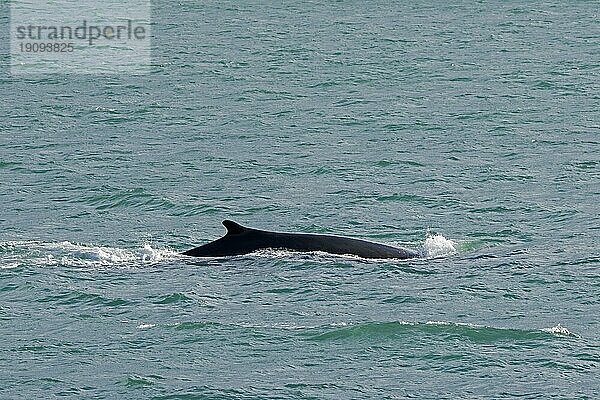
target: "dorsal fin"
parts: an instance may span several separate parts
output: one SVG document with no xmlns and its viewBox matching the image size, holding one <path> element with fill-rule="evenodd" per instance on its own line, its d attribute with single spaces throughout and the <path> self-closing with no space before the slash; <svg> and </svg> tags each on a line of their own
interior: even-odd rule
<svg viewBox="0 0 600 400">
<path fill-rule="evenodd" d="M 249 228 L 244 227 L 241 225 L 233 221 L 229 220 L 223 220 L 222 224 L 224 225 L 227 231 L 226 235 L 230 235 L 240 234 L 245 232 L 249 230 Z"/>
</svg>

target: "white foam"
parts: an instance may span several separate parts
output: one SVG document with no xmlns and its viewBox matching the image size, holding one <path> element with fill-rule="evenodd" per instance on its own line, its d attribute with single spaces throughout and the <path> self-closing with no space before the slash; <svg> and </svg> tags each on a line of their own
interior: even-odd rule
<svg viewBox="0 0 600 400">
<path fill-rule="evenodd" d="M 0 264 L 0 269 L 12 269 L 17 268 L 21 265 L 17 262 L 11 262 L 4 264 L 5 263 Z"/>
<path fill-rule="evenodd" d="M 343 258 L 355 260 L 360 260 L 364 259 L 356 255 L 348 254 L 334 254 L 321 251 L 299 252 L 291 250 L 283 249 L 267 248 L 269 249 L 263 249 L 257 250 L 251 253 L 252 257 L 267 258 L 284 258 L 307 259 L 318 261 L 324 261 L 329 262 L 333 258 Z"/>
<path fill-rule="evenodd" d="M 425 256 L 431 258 L 443 257 L 457 253 L 457 245 L 454 241 L 447 239 L 441 234 L 435 235 L 428 235 L 424 243 L 423 248 Z"/>
<path fill-rule="evenodd" d="M 426 322 L 426 325 L 446 326 L 450 325 L 454 325 L 455 323 L 450 322 L 446 321 L 431 321 L 431 320 Z"/>
<path fill-rule="evenodd" d="M 565 327 L 561 326 L 559 322 L 556 326 L 549 328 L 542 329 L 542 331 L 554 334 L 554 335 L 563 336 L 573 336 L 577 337 L 577 335 L 571 332 Z"/>
<path fill-rule="evenodd" d="M 158 249 L 152 248 L 149 244 L 145 244 L 142 250 L 142 261 L 148 263 L 160 261 L 166 258 L 176 256 L 178 255 L 178 253 L 162 249 Z"/>
<path fill-rule="evenodd" d="M 25 257 L 28 264 L 50 266 L 56 265 L 81 266 L 95 267 L 100 266 L 138 266 L 152 264 L 167 259 L 173 259 L 180 257 L 178 253 L 171 250 L 154 248 L 148 244 L 139 249 L 128 249 L 71 243 L 67 241 L 54 243 L 25 241 L 21 242 L 5 242 L 0 244 L 5 249 L 11 250 L 2 255 L 1 265 L 14 268 L 22 263 Z"/>
<path fill-rule="evenodd" d="M 156 324 L 141 324 L 137 326 L 137 329 L 148 329 L 152 328 L 156 326 Z"/>
<path fill-rule="evenodd" d="M 457 327 L 476 328 L 493 328 L 491 327 L 487 327 L 483 325 L 481 325 L 470 323 L 457 322 L 441 321 L 434 321 L 430 320 L 425 323 L 425 325 L 442 326 L 453 326 Z M 506 329 L 504 328 L 495 328 L 498 329 Z"/>
</svg>

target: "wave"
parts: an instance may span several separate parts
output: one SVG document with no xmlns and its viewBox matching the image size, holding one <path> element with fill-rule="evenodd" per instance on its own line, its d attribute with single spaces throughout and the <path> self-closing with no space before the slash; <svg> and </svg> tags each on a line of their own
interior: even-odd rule
<svg viewBox="0 0 600 400">
<path fill-rule="evenodd" d="M 16 241 L 0 242 L 0 269 L 7 269 L 16 268 L 28 265 L 36 265 L 51 266 L 60 265 L 84 267 L 115 266 L 126 266 L 151 264 L 180 257 L 178 253 L 169 249 L 159 249 L 147 244 L 137 249 L 128 249 L 72 243 L 67 241 L 59 242 Z"/>
<path fill-rule="evenodd" d="M 57 294 L 53 294 L 39 299 L 36 301 L 43 303 L 50 303 L 54 305 L 86 305 L 110 307 L 118 307 L 130 304 L 130 302 L 122 298 L 110 298 L 94 293 L 89 293 L 79 290 L 68 290 Z"/>
<path fill-rule="evenodd" d="M 459 339 L 464 339 L 480 343 L 513 342 L 529 342 L 546 341 L 553 338 L 582 338 L 558 323 L 555 327 L 535 329 L 525 329 L 489 326 L 466 323 L 442 321 L 413 322 L 407 321 L 393 321 L 387 322 L 375 321 L 360 323 L 348 323 L 340 322 L 323 325 L 299 325 L 287 323 L 265 324 L 239 324 L 205 320 L 203 321 L 185 321 L 174 323 L 167 323 L 145 322 L 137 325 L 137 329 L 162 328 L 180 330 L 249 330 L 255 333 L 265 333 L 269 331 L 279 331 L 292 332 L 308 341 L 324 342 L 335 341 L 380 341 L 384 339 L 392 339 L 397 337 L 432 338 L 436 340 Z"/>
<path fill-rule="evenodd" d="M 130 208 L 148 211 L 155 211 L 160 210 L 174 216 L 193 216 L 206 214 L 208 215 L 217 214 L 222 211 L 226 210 L 222 207 L 199 201 L 186 203 L 182 203 L 166 196 L 153 193 L 142 188 L 135 188 L 131 189 L 113 189 L 111 192 L 91 194 L 83 197 L 75 197 L 66 199 L 67 201 L 78 204 L 79 203 L 94 207 L 97 210 L 102 210 L 124 208 Z"/>
<path fill-rule="evenodd" d="M 310 340 L 318 341 L 345 340 L 359 340 L 417 334 L 450 338 L 463 338 L 478 342 L 515 341 L 540 340 L 553 336 L 570 337 L 580 337 L 560 325 L 550 328 L 528 330 L 513 328 L 494 327 L 474 324 L 439 321 L 415 322 L 395 321 L 393 322 L 369 322 L 339 327 L 309 337 Z"/>
</svg>

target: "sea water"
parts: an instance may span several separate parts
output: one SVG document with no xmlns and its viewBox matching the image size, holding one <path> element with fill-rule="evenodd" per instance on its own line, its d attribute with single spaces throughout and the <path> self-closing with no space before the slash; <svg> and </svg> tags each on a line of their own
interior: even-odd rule
<svg viewBox="0 0 600 400">
<path fill-rule="evenodd" d="M 600 397 L 600 208 L 600 31 L 597 2 L 369 2 L 153 2 L 152 72 L 142 76 L 58 74 L 13 77 L 5 67 L 0 79 L 0 389 L 2 399 L 37 398 L 175 399 L 552 398 L 593 399 Z M 179 253 L 222 236 L 225 218 L 260 229 L 345 235 L 424 251 L 425 258 L 409 260 L 375 260 L 270 250 L 237 257 L 193 259 Z M 0 54 L 3 67 L 8 66 L 8 53 Z M 9 21 L 5 3 L 0 21 Z"/>
</svg>

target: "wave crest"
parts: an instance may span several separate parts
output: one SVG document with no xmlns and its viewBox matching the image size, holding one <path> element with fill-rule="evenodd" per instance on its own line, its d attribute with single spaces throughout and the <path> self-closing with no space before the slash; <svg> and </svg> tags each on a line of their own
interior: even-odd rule
<svg viewBox="0 0 600 400">
<path fill-rule="evenodd" d="M 524 329 L 488 326 L 466 323 L 443 321 L 414 322 L 410 321 L 393 321 L 389 322 L 373 321 L 332 328 L 331 327 L 321 328 L 321 333 L 310 335 L 309 339 L 317 341 L 346 340 L 379 340 L 386 337 L 391 338 L 406 335 L 423 335 L 432 337 L 461 338 L 476 342 L 523 341 L 543 341 L 548 339 L 549 333 L 555 336 L 578 336 L 558 325 L 560 332 L 555 332 L 556 328 L 546 329 Z"/>
<path fill-rule="evenodd" d="M 457 253 L 457 244 L 453 241 L 445 238 L 443 235 L 439 234 L 434 235 L 430 234 L 426 239 L 423 245 L 423 251 L 425 256 L 431 258 L 443 257 Z"/>
</svg>

